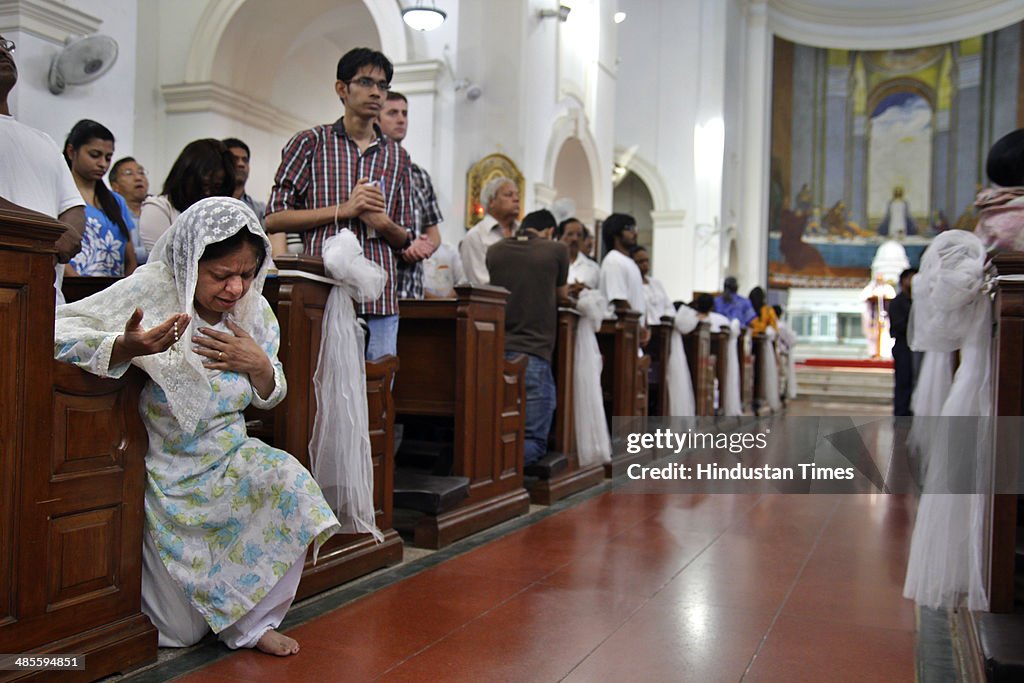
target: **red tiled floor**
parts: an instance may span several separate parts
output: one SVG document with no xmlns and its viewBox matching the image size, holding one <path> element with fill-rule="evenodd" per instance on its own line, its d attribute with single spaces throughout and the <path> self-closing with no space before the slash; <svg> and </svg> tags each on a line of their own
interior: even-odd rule
<svg viewBox="0 0 1024 683">
<path fill-rule="evenodd" d="M 760 641 L 771 622 L 772 611 L 756 612 L 667 600 L 660 602 L 655 599 L 641 609 L 610 638 L 603 643 L 574 669 L 565 681 L 576 683 L 588 683 L 594 681 L 634 681 L 657 682 L 698 681 L 704 683 L 739 681 Z"/>
<path fill-rule="evenodd" d="M 868 683 L 913 683 L 915 633 L 899 630 L 873 628 L 823 619 L 812 619 L 783 616 L 777 620 L 743 682 L 750 683 L 784 681 L 788 683 L 819 683 L 826 681 Z"/>
<path fill-rule="evenodd" d="M 446 681 L 756 681 L 912 681 L 914 662 L 914 612 L 900 595 L 914 513 L 914 500 L 897 496 L 747 495 L 672 496 L 605 493 L 313 620 L 290 631 L 304 647 L 297 657 L 278 659 L 250 652 L 235 654 L 181 680 Z"/>
<path fill-rule="evenodd" d="M 545 585 L 536 585 L 455 632 L 428 650 L 407 661 L 384 677 L 384 681 L 555 681 L 560 679 L 622 624 L 643 604 L 643 597 L 588 590 L 571 590 Z"/>
</svg>

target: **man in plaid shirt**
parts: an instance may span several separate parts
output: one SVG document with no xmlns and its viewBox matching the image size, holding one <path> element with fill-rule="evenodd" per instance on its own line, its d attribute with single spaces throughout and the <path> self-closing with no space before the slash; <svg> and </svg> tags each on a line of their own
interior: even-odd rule
<svg viewBox="0 0 1024 683">
<path fill-rule="evenodd" d="M 414 212 L 414 239 L 420 242 L 431 255 L 441 244 L 441 236 L 437 226 L 442 218 L 429 174 L 413 162 L 410 168 L 410 179 Z M 404 95 L 395 91 L 389 91 L 379 122 L 382 130 L 387 137 L 399 143 L 405 139 L 407 133 L 408 111 L 408 101 Z M 421 260 L 411 258 L 407 252 L 397 264 L 398 288 L 398 298 L 423 299 L 423 266 Z"/>
<path fill-rule="evenodd" d="M 369 360 L 396 353 L 398 322 L 396 287 L 396 261 L 403 252 L 415 260 L 428 256 L 424 245 L 412 241 L 413 216 L 409 175 L 410 159 L 397 143 L 385 137 L 376 123 L 393 76 L 393 65 L 382 53 L 361 47 L 347 52 L 338 62 L 335 90 L 344 105 L 344 116 L 336 122 L 298 133 L 285 145 L 266 213 L 267 232 L 302 232 L 306 254 L 321 256 L 326 239 L 347 227 L 361 242 L 365 257 L 381 265 L 389 276 L 381 299 L 361 305 L 360 311 L 368 323 L 369 337 L 366 355 Z"/>
</svg>

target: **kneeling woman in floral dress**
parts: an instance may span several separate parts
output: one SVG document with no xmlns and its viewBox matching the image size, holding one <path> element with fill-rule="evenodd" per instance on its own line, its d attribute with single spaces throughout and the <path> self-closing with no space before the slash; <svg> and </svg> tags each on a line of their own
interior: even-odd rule
<svg viewBox="0 0 1024 683">
<path fill-rule="evenodd" d="M 211 629 L 231 648 L 256 647 L 273 655 L 298 653 L 298 643 L 275 631 L 293 601 L 309 543 L 318 549 L 340 526 L 311 474 L 293 456 L 247 436 L 243 411 L 250 404 L 266 410 L 283 400 L 287 387 L 277 354 L 281 334 L 275 317 L 261 293 L 269 262 L 270 245 L 255 215 L 241 201 L 217 196 L 197 203 L 184 212 L 155 246 L 147 264 L 100 293 L 57 309 L 55 357 L 103 377 L 119 377 L 134 363 L 150 376 L 141 396 L 140 411 L 148 432 L 143 589 L 143 609 L 159 629 L 161 646 L 191 646 Z"/>
</svg>

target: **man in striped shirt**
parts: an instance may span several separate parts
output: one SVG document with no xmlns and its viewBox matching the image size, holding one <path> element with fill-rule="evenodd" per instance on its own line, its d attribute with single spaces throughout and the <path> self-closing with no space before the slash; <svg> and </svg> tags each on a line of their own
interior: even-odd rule
<svg viewBox="0 0 1024 683">
<path fill-rule="evenodd" d="M 438 225 L 442 218 L 429 173 L 413 162 L 410 167 L 410 178 L 414 216 L 414 240 L 427 242 L 423 245 L 431 254 L 441 245 L 441 237 Z M 393 90 L 388 93 L 379 121 L 382 130 L 387 137 L 399 143 L 407 136 L 408 112 L 408 101 L 404 95 Z M 423 259 L 415 258 L 407 251 L 397 265 L 397 288 L 399 298 L 423 299 Z"/>
<path fill-rule="evenodd" d="M 404 250 L 416 257 L 424 248 L 412 241 L 413 210 L 410 199 L 409 158 L 397 143 L 385 137 L 376 123 L 393 76 L 393 65 L 382 53 L 365 48 L 357 48 L 346 53 L 338 63 L 335 90 L 344 105 L 344 116 L 336 122 L 298 133 L 285 146 L 267 209 L 266 226 L 267 232 L 302 232 L 306 254 L 321 256 L 326 239 L 348 227 L 362 244 L 365 257 L 381 265 L 389 276 L 383 295 L 377 301 L 361 304 L 360 311 L 368 323 L 369 337 L 366 355 L 369 360 L 396 353 L 398 322 L 395 263 Z"/>
</svg>

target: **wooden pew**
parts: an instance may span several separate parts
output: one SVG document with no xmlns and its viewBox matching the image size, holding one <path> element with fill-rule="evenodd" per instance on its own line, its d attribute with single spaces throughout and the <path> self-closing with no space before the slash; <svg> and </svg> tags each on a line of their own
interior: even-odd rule
<svg viewBox="0 0 1024 683">
<path fill-rule="evenodd" d="M 289 389 L 286 399 L 271 411 L 271 415 L 252 410 L 246 416 L 259 418 L 264 424 L 262 434 L 275 446 L 290 453 L 309 469 L 311 464 L 308 447 L 316 411 L 316 399 L 313 379 L 319 355 L 323 314 L 331 289 L 330 285 L 290 274 L 268 279 L 263 292 L 275 311 L 281 328 L 280 359 L 284 367 Z M 397 358 L 390 357 L 377 363 L 367 363 L 367 389 L 374 478 L 374 501 L 377 527 L 384 533 L 384 542 L 377 544 L 369 534 L 336 535 L 321 548 L 317 563 L 313 565 L 311 552 L 307 558 L 297 595 L 299 599 L 318 593 L 380 568 L 400 562 L 402 558 L 402 540 L 392 526 L 392 490 L 394 466 L 394 411 L 389 389 L 398 366 Z M 317 275 L 324 275 L 323 261 L 318 257 L 287 255 L 275 259 L 279 271 L 299 271 Z"/>
<path fill-rule="evenodd" d="M 711 347 L 711 351 L 717 360 L 715 368 L 716 377 L 718 388 L 718 404 L 714 411 L 715 416 L 720 416 L 724 414 L 724 397 L 726 382 L 728 362 L 729 340 L 729 333 L 725 331 L 709 332 L 709 340 Z"/>
<path fill-rule="evenodd" d="M 755 385 L 756 387 L 752 335 L 750 328 L 744 328 L 737 339 L 740 376 L 741 399 L 743 412 L 747 413 L 753 411 Z"/>
<path fill-rule="evenodd" d="M 618 309 L 614 320 L 604 320 L 598 332 L 598 340 L 603 360 L 601 381 L 604 395 L 606 415 L 610 424 L 613 417 L 647 417 L 647 373 L 650 366 L 649 356 L 638 357 L 640 313 L 626 309 Z M 616 448 L 613 441 L 613 458 L 611 463 L 605 465 L 605 476 L 610 478 L 624 473 L 630 464 L 651 461 L 652 453 L 644 452 L 634 455 L 626 455 L 623 448 Z M 615 456 L 614 451 L 620 452 L 619 457 Z"/>
<path fill-rule="evenodd" d="M 1024 343 L 1024 283 L 1019 280 L 1005 280 L 999 283 L 994 311 L 998 319 L 998 331 L 993 350 L 995 357 L 993 364 L 996 414 L 1000 416 L 1024 416 L 1024 372 L 1022 366 Z M 994 496 L 988 525 L 989 573 L 988 580 L 991 612 L 1014 612 L 1016 546 L 1019 526 L 1024 526 L 1024 520 L 1018 518 L 1019 495 L 999 494 Z M 1002 253 L 993 259 L 991 271 L 1000 276 L 1024 276 L 1024 252 Z M 1019 481 L 1019 460 L 1005 457 L 995 463 L 994 480 L 998 482 Z M 995 436 L 1003 454 L 1019 452 L 1007 444 L 1017 444 L 1018 435 L 1007 429 L 1005 434 L 998 432 L 999 427 L 1010 428 L 1009 424 L 997 424 L 997 432 Z"/>
<path fill-rule="evenodd" d="M 659 324 L 650 327 L 651 337 L 644 353 L 651 358 L 651 365 L 650 376 L 648 380 L 648 391 L 649 395 L 648 416 L 665 416 L 669 415 L 668 384 L 667 377 L 671 346 L 671 338 L 674 328 L 674 319 L 669 316 L 663 316 Z"/>
<path fill-rule="evenodd" d="M 120 277 L 93 276 L 79 276 L 65 275 L 62 286 L 62 291 L 68 304 L 80 300 L 105 289 L 112 284 L 120 280 Z"/>
<path fill-rule="evenodd" d="M 455 299 L 402 300 L 398 344 L 402 367 L 394 387 L 395 406 L 398 414 L 434 418 L 454 426 L 452 474 L 470 478 L 470 496 L 451 510 L 418 518 L 412 530 L 417 547 L 439 548 L 475 532 L 528 512 L 530 499 L 523 486 L 523 437 L 525 426 L 525 356 L 514 362 L 504 360 L 504 309 L 508 291 L 500 288 L 460 286 Z"/>
<path fill-rule="evenodd" d="M 561 499 L 599 483 L 604 479 L 604 467 L 600 464 L 582 468 L 579 463 L 579 455 L 575 432 L 574 391 L 573 373 L 575 364 L 575 350 L 579 316 L 574 309 L 559 309 L 557 339 L 553 368 L 556 387 L 556 408 L 551 431 L 551 442 L 553 451 L 564 454 L 569 462 L 567 469 L 548 479 L 538 480 L 529 490 L 532 502 L 541 505 L 549 505 Z"/>
<path fill-rule="evenodd" d="M 751 346 L 752 364 L 753 371 L 751 375 L 752 389 L 752 409 L 755 415 L 759 415 L 761 410 L 767 408 L 769 398 L 765 392 L 765 353 L 775 353 L 769 339 L 763 334 L 754 334 L 749 334 Z"/>
<path fill-rule="evenodd" d="M 983 569 L 989 601 L 989 612 L 977 612 L 962 608 L 954 611 L 964 666 L 970 680 L 1018 681 L 1024 677 L 1024 667 L 1020 654 L 1024 649 L 1024 616 L 1019 609 L 1020 599 L 1017 588 L 1021 583 L 1021 553 L 1018 549 L 1018 539 L 1024 536 L 1023 497 L 1018 493 L 991 493 L 983 531 L 983 547 L 986 554 Z M 995 394 L 995 412 L 997 416 L 1024 416 L 1024 373 L 1021 362 L 1024 348 L 1024 280 L 1005 279 L 999 282 L 993 306 L 994 315 L 998 323 L 993 341 L 992 369 Z M 1020 469 L 1021 437 L 1012 420 L 996 423 L 994 438 L 997 446 L 992 479 L 996 484 L 1019 481 Z M 989 264 L 988 274 L 1020 278 L 1024 275 L 1024 253 L 999 253 Z"/>
<path fill-rule="evenodd" d="M 146 435 L 137 407 L 143 376 L 134 369 L 118 380 L 101 379 L 53 359 L 54 289 L 54 244 L 64 227 L 37 214 L 0 210 L 0 335 L 0 538 L 0 638 L 4 653 L 85 654 L 87 670 L 60 673 L 61 680 L 92 680 L 128 670 L 156 658 L 157 632 L 140 610 Z M 0 681 L 21 676 L 21 672 L 0 672 Z"/>
<path fill-rule="evenodd" d="M 714 394 L 716 363 L 717 358 L 711 351 L 711 340 L 710 325 L 706 321 L 699 323 L 695 330 L 684 336 L 683 340 L 694 389 L 696 408 L 697 416 L 714 416 Z"/>
</svg>

